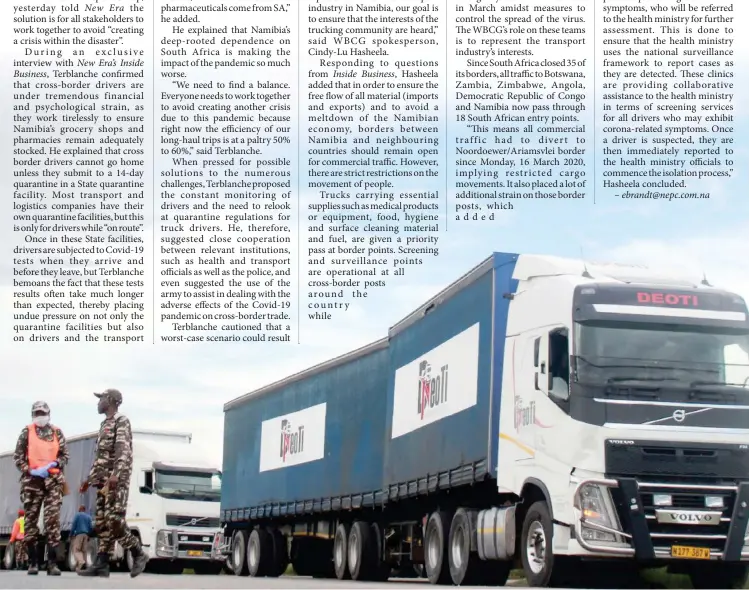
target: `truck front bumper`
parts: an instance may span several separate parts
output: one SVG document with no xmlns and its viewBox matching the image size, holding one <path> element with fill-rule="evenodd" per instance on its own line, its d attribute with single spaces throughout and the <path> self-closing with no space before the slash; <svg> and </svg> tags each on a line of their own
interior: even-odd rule
<svg viewBox="0 0 749 590">
<path fill-rule="evenodd" d="M 157 534 L 154 553 L 156 558 L 176 560 L 223 561 L 222 557 L 214 554 L 212 550 L 214 543 L 215 533 L 211 532 L 202 533 L 194 531 L 187 531 L 176 529 L 162 529 Z"/>
<path fill-rule="evenodd" d="M 749 520 L 749 482 L 728 485 L 694 484 L 636 480 L 632 478 L 612 479 L 585 479 L 578 484 L 574 492 L 575 540 L 583 549 L 594 555 L 632 557 L 641 562 L 668 559 L 719 560 L 730 562 L 749 561 L 749 536 L 746 531 Z"/>
</svg>

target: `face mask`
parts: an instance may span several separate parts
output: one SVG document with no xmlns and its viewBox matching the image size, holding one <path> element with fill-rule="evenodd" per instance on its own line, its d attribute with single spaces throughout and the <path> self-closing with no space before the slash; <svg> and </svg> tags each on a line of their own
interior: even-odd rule
<svg viewBox="0 0 749 590">
<path fill-rule="evenodd" d="M 49 422 L 49 416 L 36 416 L 38 417 L 34 417 L 33 422 L 36 426 L 41 427 L 42 427 L 46 426 Z"/>
</svg>

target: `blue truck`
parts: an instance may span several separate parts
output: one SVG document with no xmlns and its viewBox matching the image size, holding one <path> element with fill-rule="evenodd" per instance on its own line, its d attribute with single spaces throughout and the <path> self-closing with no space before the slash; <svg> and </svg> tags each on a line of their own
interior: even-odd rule
<svg viewBox="0 0 749 590">
<path fill-rule="evenodd" d="M 280 576 L 291 562 L 297 575 L 378 581 L 418 565 L 432 584 L 505 584 L 513 567 L 522 567 L 530 586 L 596 584 L 596 576 L 617 564 L 631 570 L 661 564 L 691 576 L 694 587 L 738 587 L 747 580 L 749 501 L 749 395 L 749 321 L 744 299 L 700 281 L 633 266 L 590 263 L 547 256 L 496 253 L 389 330 L 388 337 L 226 403 L 221 511 L 222 533 L 217 545 L 237 575 Z"/>
</svg>

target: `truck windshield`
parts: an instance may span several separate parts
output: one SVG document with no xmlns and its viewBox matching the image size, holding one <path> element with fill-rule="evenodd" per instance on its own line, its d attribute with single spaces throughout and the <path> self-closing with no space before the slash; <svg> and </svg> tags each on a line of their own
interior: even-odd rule
<svg viewBox="0 0 749 590">
<path fill-rule="evenodd" d="M 158 495 L 169 498 L 211 502 L 219 502 L 221 493 L 221 474 L 217 472 L 213 473 L 207 472 L 183 471 L 168 471 L 156 470 L 155 479 L 155 491 Z"/>
<path fill-rule="evenodd" d="M 576 324 L 575 333 L 577 381 L 592 383 L 599 382 L 606 383 L 631 380 L 684 382 L 692 386 L 705 385 L 725 385 L 749 388 L 749 335 L 744 334 L 692 329 L 688 331 L 678 330 L 673 326 L 664 326 L 659 329 L 651 325 L 641 328 L 636 325 L 620 323 L 608 323 L 604 325 Z"/>
</svg>

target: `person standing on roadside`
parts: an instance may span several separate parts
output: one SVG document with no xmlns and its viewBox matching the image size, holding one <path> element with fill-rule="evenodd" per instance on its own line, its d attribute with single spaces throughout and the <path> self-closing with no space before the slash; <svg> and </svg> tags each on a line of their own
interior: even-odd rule
<svg viewBox="0 0 749 590">
<path fill-rule="evenodd" d="M 80 486 L 80 492 L 84 493 L 91 487 L 97 488 L 96 511 L 94 522 L 94 530 L 99 540 L 98 553 L 93 567 L 79 571 L 77 575 L 108 577 L 110 572 L 109 565 L 109 556 L 114 543 L 118 542 L 125 551 L 129 550 L 133 558 L 133 566 L 130 573 L 131 577 L 135 577 L 144 571 L 147 560 L 139 538 L 131 532 L 126 522 L 126 513 L 129 487 L 133 464 L 132 431 L 129 419 L 118 411 L 123 401 L 121 391 L 114 389 L 108 389 L 103 392 L 94 394 L 98 399 L 98 413 L 106 416 L 101 425 L 97 441 L 94 461 L 87 480 Z"/>
<path fill-rule="evenodd" d="M 18 510 L 18 517 L 13 525 L 10 542 L 15 551 L 15 557 L 16 569 L 21 570 L 27 568 L 27 553 L 24 539 L 25 527 L 24 509 Z"/>
<path fill-rule="evenodd" d="M 88 541 L 93 529 L 93 525 L 91 517 L 86 511 L 85 506 L 81 505 L 78 512 L 74 518 L 71 529 L 71 536 L 73 540 L 72 547 L 73 554 L 76 562 L 76 572 L 80 571 L 86 567 L 86 554 Z"/>
<path fill-rule="evenodd" d="M 57 563 L 57 554 L 61 541 L 60 513 L 63 497 L 63 489 L 65 482 L 63 471 L 69 459 L 69 453 L 66 440 L 61 430 L 50 423 L 50 408 L 44 401 L 37 401 L 32 406 L 32 424 L 23 428 L 17 442 L 14 455 L 14 462 L 21 474 L 21 497 L 25 512 L 25 527 L 24 536 L 28 557 L 28 575 L 37 575 L 39 571 L 39 563 L 38 546 L 40 534 L 39 528 L 40 512 L 44 509 L 44 525 L 47 541 L 47 575 L 61 576 Z"/>
</svg>

